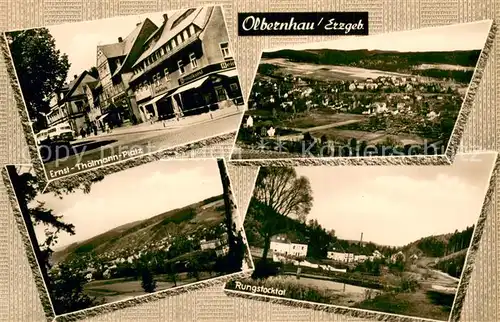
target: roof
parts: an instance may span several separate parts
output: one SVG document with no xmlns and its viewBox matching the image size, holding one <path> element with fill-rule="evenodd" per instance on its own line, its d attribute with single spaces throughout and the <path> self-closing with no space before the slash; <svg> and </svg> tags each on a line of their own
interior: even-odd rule
<svg viewBox="0 0 500 322">
<path fill-rule="evenodd" d="M 86 84 L 88 83 L 97 84 L 98 82 L 99 81 L 92 76 L 86 71 L 83 71 L 78 77 L 74 79 L 68 84 L 69 90 L 66 94 L 65 97 L 70 97 L 78 87 L 81 84 Z"/>
<path fill-rule="evenodd" d="M 156 31 L 158 28 L 150 19 L 146 18 L 145 20 L 137 24 L 133 31 L 122 40 L 122 42 L 118 42 L 110 44 L 101 45 L 97 46 L 108 59 L 126 56 L 124 61 L 120 68 L 119 68 L 114 72 L 113 76 L 121 72 L 122 67 L 126 65 L 129 55 L 132 50 L 138 44 L 136 44 L 139 37 L 143 31 L 154 28 Z M 142 46 L 142 44 L 139 45 Z"/>
<path fill-rule="evenodd" d="M 279 234 L 271 237 L 271 242 L 288 243 L 301 244 L 308 245 L 306 244 L 308 243 L 301 239 L 296 236 L 292 236 L 291 234 Z"/>
<path fill-rule="evenodd" d="M 161 34 L 156 41 L 151 37 L 147 40 L 151 42 L 148 47 L 137 60 L 133 66 L 134 67 L 164 45 L 192 23 L 201 29 L 203 29 L 214 7 L 199 7 L 194 9 L 180 10 L 176 12 L 160 27 L 161 31 Z M 192 11 L 184 20 L 177 22 L 186 12 Z"/>
</svg>

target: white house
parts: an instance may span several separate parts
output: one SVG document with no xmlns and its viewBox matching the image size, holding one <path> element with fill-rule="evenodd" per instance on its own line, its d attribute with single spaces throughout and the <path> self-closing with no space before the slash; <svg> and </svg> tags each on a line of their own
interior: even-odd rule
<svg viewBox="0 0 500 322">
<path fill-rule="evenodd" d="M 270 248 L 273 252 L 273 254 L 280 255 L 294 256 L 301 257 L 305 257 L 307 254 L 308 245 L 291 239 L 284 234 L 279 234 L 281 235 L 276 235 L 271 238 Z"/>
<path fill-rule="evenodd" d="M 347 263 L 352 262 L 355 260 L 355 256 L 353 253 L 349 253 L 332 251 L 328 251 L 327 254 L 327 258 L 336 261 L 343 262 Z"/>
<path fill-rule="evenodd" d="M 364 255 L 355 255 L 354 257 L 354 261 L 359 262 L 363 262 L 367 260 L 368 258 L 368 256 Z"/>
</svg>

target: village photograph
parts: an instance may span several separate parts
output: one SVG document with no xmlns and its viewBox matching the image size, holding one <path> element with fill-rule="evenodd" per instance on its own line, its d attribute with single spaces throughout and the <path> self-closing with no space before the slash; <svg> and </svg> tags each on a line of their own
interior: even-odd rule
<svg viewBox="0 0 500 322">
<path fill-rule="evenodd" d="M 488 20 L 477 22 L 359 37 L 346 37 L 326 42 L 303 44 L 263 51 L 248 101 L 248 106 L 238 132 L 237 143 L 231 159 L 255 159 L 311 157 L 358 157 L 444 154 L 490 29 L 492 22 Z"/>
<path fill-rule="evenodd" d="M 126 300 L 160 291 L 184 286 L 252 269 L 250 256 L 239 218 L 232 209 L 230 191 L 223 178 L 228 178 L 223 160 L 204 160 L 164 161 L 150 163 L 95 179 L 74 189 L 60 189 L 51 192 L 41 193 L 32 166 L 7 166 L 8 171 L 32 244 L 43 277 L 56 315 L 67 314 L 108 303 Z"/>
<path fill-rule="evenodd" d="M 228 282 L 225 287 L 228 294 L 240 293 L 289 299 L 411 317 L 447 321 L 451 312 L 475 226 L 480 214 L 496 157 L 495 152 L 473 155 L 458 155 L 454 165 L 445 167 L 405 166 L 329 167 L 261 167 L 245 219 L 244 228 L 255 266 L 252 277 Z"/>
<path fill-rule="evenodd" d="M 227 134 L 236 133 L 244 108 L 239 79 L 221 6 L 208 6 L 188 9 L 106 19 L 15 31 L 5 32 L 16 74 L 41 158 L 49 180 L 106 164 Z"/>
</svg>

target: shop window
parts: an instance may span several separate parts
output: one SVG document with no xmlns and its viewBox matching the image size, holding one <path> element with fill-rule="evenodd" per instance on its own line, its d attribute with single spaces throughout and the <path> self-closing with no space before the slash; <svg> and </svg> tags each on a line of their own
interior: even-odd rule
<svg viewBox="0 0 500 322">
<path fill-rule="evenodd" d="M 197 61 L 195 53 L 191 53 L 189 56 L 190 62 L 193 69 L 197 68 L 198 66 L 198 61 Z"/>
<path fill-rule="evenodd" d="M 220 47 L 223 58 L 227 58 L 231 57 L 231 52 L 230 54 L 229 46 L 228 42 L 222 42 L 224 43 L 220 43 Z"/>
<path fill-rule="evenodd" d="M 185 68 L 184 64 L 182 60 L 179 60 L 178 62 L 178 66 L 180 75 L 184 74 L 185 72 Z"/>
<path fill-rule="evenodd" d="M 218 102 L 227 100 L 227 95 L 225 90 L 223 86 L 217 86 L 216 85 L 215 90 L 217 97 Z"/>
</svg>

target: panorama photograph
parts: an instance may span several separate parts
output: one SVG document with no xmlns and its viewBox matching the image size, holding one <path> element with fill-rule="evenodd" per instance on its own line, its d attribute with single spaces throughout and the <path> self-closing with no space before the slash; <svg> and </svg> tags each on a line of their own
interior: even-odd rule
<svg viewBox="0 0 500 322">
<path fill-rule="evenodd" d="M 481 153 L 474 155 L 458 154 L 454 165 L 438 167 L 412 166 L 318 167 L 261 167 L 245 219 L 244 227 L 255 269 L 251 277 L 227 282 L 225 292 L 286 299 L 285 304 L 296 305 L 293 300 L 373 312 L 385 315 L 394 314 L 411 318 L 447 321 L 450 315 L 465 266 L 472 237 L 480 233 L 475 230 L 496 158 L 496 153 Z"/>
<path fill-rule="evenodd" d="M 34 251 L 56 315 L 67 314 L 113 302 L 128 300 L 136 297 L 174 288 L 180 288 L 208 280 L 250 270 L 252 266 L 241 224 L 231 205 L 226 172 L 223 160 L 192 160 L 172 161 L 158 161 L 97 178 L 72 189 L 59 188 L 55 191 L 43 193 L 38 185 L 32 166 L 6 166 L 33 246 Z"/>
<path fill-rule="evenodd" d="M 359 37 L 345 37 L 327 42 L 307 43 L 263 51 L 248 100 L 248 106 L 240 126 L 232 159 L 300 158 L 305 157 L 355 157 L 421 155 L 441 155 L 445 152 L 492 24 L 491 20 Z"/>
<path fill-rule="evenodd" d="M 49 180 L 138 156 L 185 145 L 236 132 L 243 112 L 243 100 L 237 71 L 221 6 L 206 6 L 132 16 L 128 16 L 5 32 L 18 81 L 37 146 Z M 235 140 L 233 136 L 228 139 L 229 144 Z"/>
</svg>

